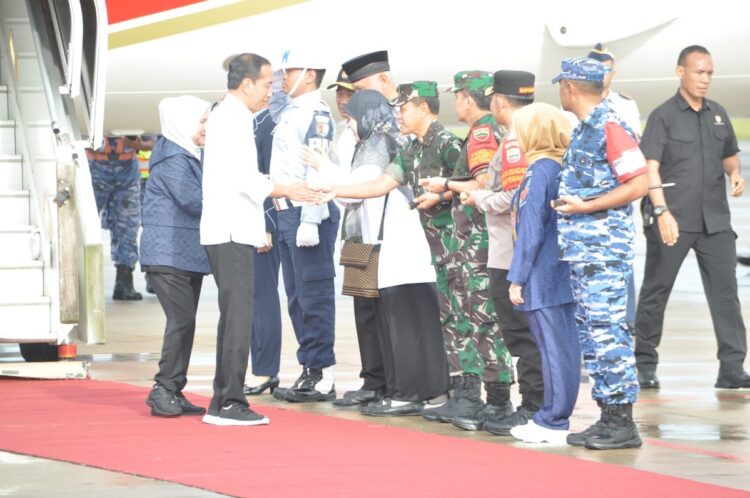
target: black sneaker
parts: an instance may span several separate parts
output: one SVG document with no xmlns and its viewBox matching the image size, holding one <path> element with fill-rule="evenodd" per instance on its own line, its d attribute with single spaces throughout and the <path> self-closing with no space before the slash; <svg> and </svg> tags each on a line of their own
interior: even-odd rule
<svg viewBox="0 0 750 498">
<path fill-rule="evenodd" d="M 239 403 L 235 403 L 221 408 L 218 416 L 210 415 L 205 415 L 202 420 L 205 423 L 220 426 L 246 426 L 265 425 L 269 424 L 269 419 L 253 411 L 249 407 Z"/>
<path fill-rule="evenodd" d="M 179 406 L 181 407 L 183 415 L 201 415 L 206 413 L 206 409 L 202 407 L 195 405 L 188 400 L 180 390 L 175 393 L 178 400 Z"/>
<path fill-rule="evenodd" d="M 162 417 L 176 417 L 182 415 L 183 411 L 179 402 L 177 394 L 156 383 L 153 387 L 146 400 L 146 404 L 151 408 L 151 415 Z"/>
<path fill-rule="evenodd" d="M 535 413 L 534 411 L 529 410 L 520 405 L 514 413 L 500 420 L 486 421 L 483 427 L 484 430 L 494 435 L 505 436 L 511 436 L 510 430 L 514 427 L 521 425 L 525 425 L 532 418 Z"/>
</svg>

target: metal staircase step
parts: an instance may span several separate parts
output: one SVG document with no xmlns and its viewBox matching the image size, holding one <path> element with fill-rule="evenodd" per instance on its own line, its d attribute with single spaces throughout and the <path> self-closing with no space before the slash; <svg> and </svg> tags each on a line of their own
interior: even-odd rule
<svg viewBox="0 0 750 498">
<path fill-rule="evenodd" d="M 55 340 L 55 334 L 52 334 L 50 324 L 50 315 L 51 299 L 45 296 L 24 298 L 0 297 L 0 341 L 5 337 L 12 338 L 23 338 L 29 340 Z"/>
<path fill-rule="evenodd" d="M 8 264 L 19 261 L 27 261 L 37 259 L 40 251 L 40 238 L 38 229 L 33 226 L 23 226 L 9 227 L 5 226 L 0 228 L 0 264 Z"/>
<path fill-rule="evenodd" d="M 0 85 L 0 120 L 9 120 L 8 107 L 8 91 L 7 86 Z"/>
<path fill-rule="evenodd" d="M 0 301 L 6 301 L 10 299 L 24 299 L 42 297 L 44 292 L 43 277 L 43 265 L 42 261 L 25 261 L 27 262 L 7 263 L 0 262 L 0 281 L 4 283 L 0 288 Z"/>
<path fill-rule="evenodd" d="M 21 190 L 23 187 L 22 156 L 18 155 L 0 155 L 0 190 Z"/>
<path fill-rule="evenodd" d="M 5 155 L 12 155 L 16 154 L 15 127 L 15 121 L 11 120 L 0 121 L 0 154 Z"/>
<path fill-rule="evenodd" d="M 28 190 L 4 190 L 0 192 L 0 210 L 3 214 L 3 223 L 7 226 L 21 226 L 28 225 L 30 220 L 29 215 L 29 205 L 30 195 Z"/>
</svg>

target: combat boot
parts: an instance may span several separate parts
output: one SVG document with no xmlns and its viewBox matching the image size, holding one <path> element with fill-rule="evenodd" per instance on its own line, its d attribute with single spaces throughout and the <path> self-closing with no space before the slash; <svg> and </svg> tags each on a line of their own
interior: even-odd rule
<svg viewBox="0 0 750 498">
<path fill-rule="evenodd" d="M 482 430 L 486 422 L 493 422 L 501 420 L 509 416 L 513 413 L 513 406 L 510 400 L 510 385 L 497 382 L 485 383 L 487 395 L 487 403 L 482 409 L 473 415 L 467 416 L 456 416 L 452 421 L 453 425 L 464 430 L 475 431 Z"/>
<path fill-rule="evenodd" d="M 599 401 L 596 401 L 601 411 L 601 415 L 599 420 L 582 432 L 568 434 L 566 441 L 568 445 L 579 447 L 584 447 L 587 438 L 606 433 L 606 427 L 608 419 L 608 412 L 604 409 L 604 405 Z"/>
<path fill-rule="evenodd" d="M 436 408 L 423 410 L 422 415 L 426 420 L 447 423 L 452 422 L 455 417 L 476 417 L 478 413 L 484 405 L 481 399 L 481 382 L 478 376 L 469 374 L 465 374 L 459 377 L 456 377 L 454 385 L 454 395 L 446 403 L 441 406 Z"/>
<path fill-rule="evenodd" d="M 604 405 L 604 412 L 607 413 L 607 421 L 605 425 L 605 430 L 590 436 L 585 439 L 585 448 L 590 449 L 608 450 L 615 449 L 638 448 L 642 447 L 642 442 L 637 427 L 632 418 L 632 404 L 612 404 L 610 405 Z"/>
<path fill-rule="evenodd" d="M 142 293 L 136 292 L 133 286 L 133 280 L 132 269 L 127 266 L 118 264 L 116 267 L 117 273 L 112 297 L 115 300 L 142 300 Z"/>
</svg>

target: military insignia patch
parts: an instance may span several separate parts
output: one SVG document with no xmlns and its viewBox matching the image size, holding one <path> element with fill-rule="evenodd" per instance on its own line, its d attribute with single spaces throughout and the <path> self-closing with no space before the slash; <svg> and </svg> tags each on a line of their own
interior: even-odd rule
<svg viewBox="0 0 750 498">
<path fill-rule="evenodd" d="M 715 120 L 716 124 L 723 124 L 722 119 L 720 115 L 715 115 Z"/>
<path fill-rule="evenodd" d="M 489 126 L 485 125 L 486 126 L 481 126 L 476 128 L 472 133 L 475 140 L 481 142 L 487 142 L 492 133 L 492 132 Z"/>
<path fill-rule="evenodd" d="M 508 147 L 506 150 L 506 155 L 508 162 L 514 163 L 519 161 L 522 157 L 521 153 L 521 149 L 518 147 Z"/>
</svg>

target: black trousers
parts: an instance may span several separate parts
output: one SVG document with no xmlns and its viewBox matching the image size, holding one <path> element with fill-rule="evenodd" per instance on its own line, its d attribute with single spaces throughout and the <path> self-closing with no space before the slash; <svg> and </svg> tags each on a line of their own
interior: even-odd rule
<svg viewBox="0 0 750 498">
<path fill-rule="evenodd" d="M 355 297 L 353 298 L 354 308 L 354 315 L 362 369 L 359 376 L 363 379 L 363 389 L 372 390 L 385 390 L 385 374 L 376 317 L 376 298 Z"/>
<path fill-rule="evenodd" d="M 712 234 L 680 232 L 677 243 L 670 247 L 661 242 L 657 224 L 645 228 L 647 251 L 644 274 L 636 315 L 636 342 L 635 351 L 637 367 L 642 371 L 655 371 L 658 363 L 657 349 L 662 337 L 665 308 L 679 270 L 689 250 L 693 249 L 696 255 L 718 345 L 718 357 L 722 368 L 742 368 L 747 352 L 747 339 L 738 296 L 736 273 L 736 234 L 730 230 Z"/>
<path fill-rule="evenodd" d="M 220 408 L 236 403 L 248 404 L 243 392 L 244 381 L 247 370 L 253 320 L 253 277 L 255 246 L 229 242 L 221 244 L 204 246 L 207 253 L 212 271 L 218 290 L 218 300 L 220 315 L 217 333 L 216 360 L 216 367 L 213 385 L 213 397 L 209 406 L 209 414 L 217 415 Z"/>
<path fill-rule="evenodd" d="M 377 322 L 386 380 L 386 396 L 399 401 L 418 401 L 430 399 L 445 394 L 448 389 L 448 367 L 443 340 L 436 285 L 432 283 L 418 283 L 401 285 L 380 289 L 380 297 L 376 299 Z"/>
<path fill-rule="evenodd" d="M 519 358 L 516 366 L 518 374 L 519 389 L 522 399 L 522 406 L 531 411 L 537 411 L 542 407 L 544 399 L 544 385 L 540 352 L 538 347 L 529 329 L 524 313 L 516 310 L 509 297 L 510 282 L 507 280 L 508 270 L 503 269 L 489 268 L 490 286 L 490 295 L 493 301 L 499 325 L 502 332 L 504 341 L 512 356 Z"/>
<path fill-rule="evenodd" d="M 187 373 L 193 344 L 196 322 L 196 315 L 203 279 L 203 274 L 164 267 L 160 267 L 152 272 L 150 268 L 147 273 L 166 318 L 166 323 L 158 373 L 154 377 L 155 382 L 174 392 L 181 391 L 187 383 Z"/>
</svg>

